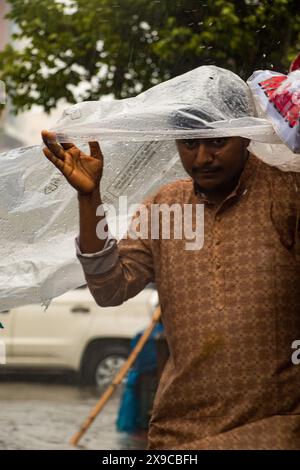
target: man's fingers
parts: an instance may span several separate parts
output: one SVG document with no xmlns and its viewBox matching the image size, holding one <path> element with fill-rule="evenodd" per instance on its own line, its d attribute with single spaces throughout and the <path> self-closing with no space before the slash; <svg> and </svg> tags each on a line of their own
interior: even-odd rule
<svg viewBox="0 0 300 470">
<path fill-rule="evenodd" d="M 55 138 L 55 134 L 48 131 L 42 131 L 42 137 L 43 141 L 52 154 L 53 154 L 58 158 L 64 161 L 65 157 L 65 156 L 63 148 L 56 142 Z"/>
<path fill-rule="evenodd" d="M 72 143 L 63 143 L 60 145 L 55 139 L 55 133 L 44 130 L 42 133 L 42 137 L 45 144 L 48 149 L 49 149 L 50 153 L 62 161 L 66 160 L 65 159 L 65 154 L 64 150 L 68 151 L 72 149 L 78 151 L 78 157 L 80 154 L 80 150 Z M 103 157 L 99 143 L 97 141 L 89 142 L 90 154 L 93 157 L 102 161 Z M 77 152 L 73 152 L 73 156 L 77 156 Z M 50 154 L 47 155 L 48 159 Z"/>
<path fill-rule="evenodd" d="M 50 151 L 47 147 L 43 149 L 43 152 L 47 159 L 51 161 L 59 170 L 62 170 L 64 166 L 64 162 L 60 159 L 58 158 L 50 152 Z"/>
<path fill-rule="evenodd" d="M 102 152 L 99 143 L 96 141 L 91 141 L 93 142 L 89 142 L 90 154 L 90 155 L 94 157 L 94 158 L 101 159 L 103 158 Z"/>
<path fill-rule="evenodd" d="M 78 148 L 72 143 L 61 143 L 61 146 L 65 149 L 63 150 L 68 150 L 72 148 Z"/>
<path fill-rule="evenodd" d="M 61 143 L 62 147 L 73 157 L 71 158 L 79 159 L 81 154 L 81 150 L 72 143 Z"/>
</svg>

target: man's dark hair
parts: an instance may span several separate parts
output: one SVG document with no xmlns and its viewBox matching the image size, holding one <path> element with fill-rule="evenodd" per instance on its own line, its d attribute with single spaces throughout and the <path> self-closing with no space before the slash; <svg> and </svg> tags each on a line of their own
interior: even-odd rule
<svg viewBox="0 0 300 470">
<path fill-rule="evenodd" d="M 173 129 L 187 130 L 198 129 L 207 129 L 212 128 L 207 125 L 207 122 L 212 122 L 212 116 L 210 116 L 204 112 L 198 109 L 190 107 L 184 107 L 172 112 L 170 116 L 169 121 Z"/>
</svg>

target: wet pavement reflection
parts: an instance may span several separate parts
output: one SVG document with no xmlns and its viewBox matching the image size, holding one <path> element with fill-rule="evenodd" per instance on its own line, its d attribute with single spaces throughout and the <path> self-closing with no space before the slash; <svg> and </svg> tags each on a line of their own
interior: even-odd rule
<svg viewBox="0 0 300 470">
<path fill-rule="evenodd" d="M 55 380 L 46 377 L 41 380 L 34 379 L 29 382 L 27 377 L 23 378 L 0 377 L 0 413 L 1 417 L 0 436 L 0 449 L 75 449 L 69 442 L 71 437 L 78 429 L 100 397 L 102 391 L 92 388 L 82 388 L 70 380 Z M 147 444 L 146 433 L 133 435 L 117 432 L 115 424 L 122 390 L 118 389 L 113 395 L 80 442 L 79 448 L 86 449 L 107 449 L 112 450 L 135 449 L 145 449 Z"/>
</svg>

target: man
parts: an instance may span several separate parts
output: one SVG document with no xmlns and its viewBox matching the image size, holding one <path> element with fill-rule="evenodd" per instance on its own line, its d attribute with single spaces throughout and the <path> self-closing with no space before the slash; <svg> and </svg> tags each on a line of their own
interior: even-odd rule
<svg viewBox="0 0 300 470">
<path fill-rule="evenodd" d="M 96 216 L 96 208 L 102 203 L 99 189 L 103 166 L 103 157 L 98 143 L 90 143 L 91 156 L 85 155 L 72 144 L 57 144 L 52 135 L 44 131 L 45 156 L 58 167 L 78 193 L 80 216 L 80 234 L 77 244 L 78 257 L 82 264 L 88 285 L 97 303 L 102 306 L 118 305 L 136 294 L 150 282 L 156 281 L 162 312 L 162 317 L 170 352 L 156 395 L 149 433 L 149 449 L 300 449 L 300 369 L 291 362 L 293 340 L 300 339 L 300 259 L 299 219 L 300 181 L 297 174 L 282 172 L 265 164 L 247 150 L 249 140 L 239 137 L 208 139 L 178 140 L 177 147 L 183 166 L 189 177 L 165 186 L 145 203 L 150 216 L 152 204 L 204 205 L 204 246 L 197 250 L 185 250 L 185 240 L 176 238 L 124 238 L 118 243 L 110 236 L 102 240 L 96 236 L 97 224 L 105 219 Z"/>
</svg>

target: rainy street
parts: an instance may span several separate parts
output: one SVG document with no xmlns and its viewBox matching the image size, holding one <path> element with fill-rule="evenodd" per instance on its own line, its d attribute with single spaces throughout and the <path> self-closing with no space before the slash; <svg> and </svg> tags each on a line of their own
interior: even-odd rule
<svg viewBox="0 0 300 470">
<path fill-rule="evenodd" d="M 52 377 L 30 381 L 0 377 L 0 403 L 1 411 L 0 450 L 34 449 L 39 450 L 61 450 L 74 449 L 69 442 L 71 437 L 78 429 L 100 397 L 100 393 L 93 389 L 81 389 L 75 384 L 71 384 L 66 380 L 57 380 L 53 381 Z M 133 435 L 117 432 L 115 424 L 119 403 L 121 390 L 119 390 L 108 402 L 91 427 L 81 441 L 79 448 L 93 450 L 115 450 L 146 449 L 146 435 Z"/>
<path fill-rule="evenodd" d="M 126 466 L 199 464 L 226 465 L 225 459 L 233 458 L 239 466 L 257 452 L 260 465 L 267 468 L 273 450 L 286 468 L 286 453 L 300 450 L 300 0 L 0 0 L 0 447 L 2 468 L 19 460 L 33 470 L 33 461 L 66 468 L 120 465 Z"/>
</svg>

